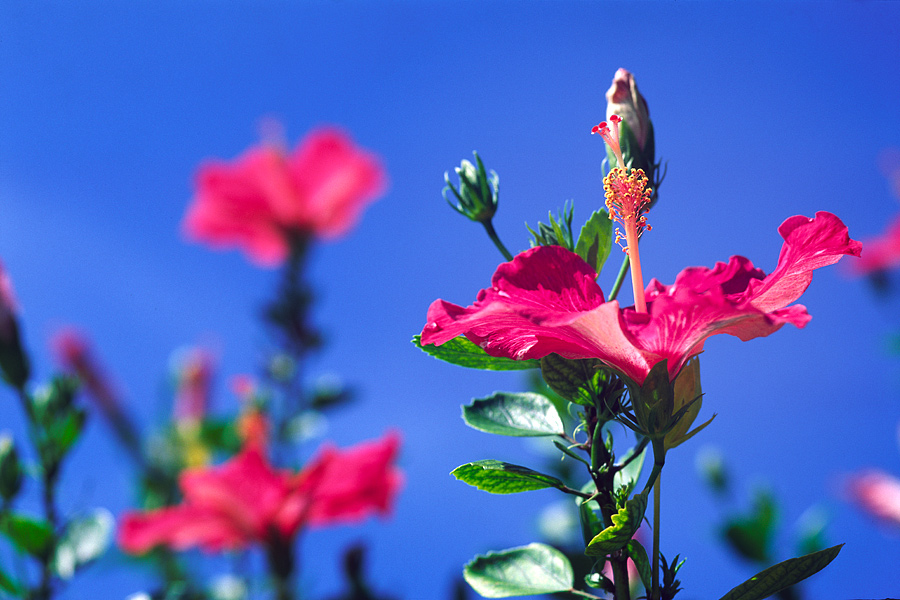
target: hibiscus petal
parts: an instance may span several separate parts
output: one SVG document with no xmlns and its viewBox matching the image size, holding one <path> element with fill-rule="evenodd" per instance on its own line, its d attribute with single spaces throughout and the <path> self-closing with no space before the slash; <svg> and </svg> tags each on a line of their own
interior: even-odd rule
<svg viewBox="0 0 900 600">
<path fill-rule="evenodd" d="M 290 159 L 292 180 L 299 194 L 305 200 L 300 207 L 298 223 L 309 227 L 322 237 L 332 238 L 342 235 L 355 225 L 363 208 L 380 195 L 386 187 L 386 177 L 380 162 L 375 155 L 355 146 L 347 134 L 335 128 L 322 128 L 311 133 L 297 149 Z"/>
<path fill-rule="evenodd" d="M 158 546 L 165 546 L 178 550 L 182 550 L 194 547 L 201 547 L 208 551 L 246 547 L 250 540 L 234 527 L 229 520 L 216 513 L 189 506 L 177 506 L 142 513 L 134 512 L 125 514 L 121 520 L 117 540 L 120 547 L 126 552 L 133 554 L 143 554 Z"/>
<path fill-rule="evenodd" d="M 829 212 L 817 212 L 816 217 L 811 219 L 800 215 L 791 217 L 784 221 L 778 230 L 784 241 L 776 269 L 762 281 L 752 281 L 748 287 L 747 298 L 755 307 L 764 312 L 770 312 L 784 307 L 798 299 L 811 283 L 813 270 L 836 263 L 845 255 L 860 256 L 862 244 L 855 240 L 850 239 L 847 228 L 839 218 Z"/>
<path fill-rule="evenodd" d="M 483 348 L 488 354 L 520 360 L 543 357 L 554 352 L 566 358 L 598 358 L 639 382 L 643 380 L 651 365 L 661 359 L 653 353 L 640 351 L 622 329 L 617 301 L 604 303 L 594 270 L 577 255 L 559 246 L 543 246 L 521 253 L 510 262 L 500 265 L 492 278 L 492 288 L 480 291 L 475 305 L 465 308 L 439 300 L 432 304 L 428 313 L 428 323 L 422 331 L 421 344 L 440 344 L 462 334 Z"/>
<path fill-rule="evenodd" d="M 364 442 L 343 450 L 327 445 L 298 477 L 299 490 L 310 498 L 309 512 L 304 516 L 310 525 L 323 525 L 339 522 L 355 522 L 373 513 L 388 514 L 402 481 L 402 475 L 394 465 L 400 442 L 399 434 L 391 433 L 379 440 Z"/>
</svg>

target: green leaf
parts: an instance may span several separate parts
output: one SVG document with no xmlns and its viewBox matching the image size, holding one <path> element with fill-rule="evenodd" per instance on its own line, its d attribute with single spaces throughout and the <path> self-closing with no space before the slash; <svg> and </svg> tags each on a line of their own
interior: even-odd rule
<svg viewBox="0 0 900 600">
<path fill-rule="evenodd" d="M 565 433 L 564 426 L 555 406 L 547 397 L 537 393 L 516 393 L 496 392 L 489 397 L 475 400 L 469 405 L 462 407 L 464 421 L 471 427 L 484 432 L 510 436 L 537 436 L 560 435 Z"/>
<path fill-rule="evenodd" d="M 559 488 L 564 487 L 564 483 L 558 479 L 521 466 L 515 465 L 497 460 L 482 460 L 459 466 L 450 473 L 458 479 L 483 491 L 498 494 L 507 494 L 548 488 L 552 487 Z"/>
<path fill-rule="evenodd" d="M 16 581 L 0 568 L 0 590 L 15 597 L 22 597 L 25 595 L 25 591 L 20 583 Z"/>
<path fill-rule="evenodd" d="M 488 355 L 483 349 L 463 336 L 457 337 L 439 346 L 431 344 L 423 346 L 420 341 L 420 335 L 415 335 L 412 341 L 414 345 L 428 354 L 440 360 L 456 365 L 475 369 L 499 371 L 535 369 L 540 367 L 539 361 L 533 359 L 525 360 L 515 360 L 503 357 L 496 357 Z"/>
<path fill-rule="evenodd" d="M 645 590 L 650 590 L 652 583 L 652 572 L 647 553 L 643 546 L 636 539 L 632 539 L 625 545 L 625 550 L 627 554 L 632 560 L 638 572 Z"/>
<path fill-rule="evenodd" d="M 583 540 L 586 547 L 594 537 L 604 528 L 601 520 L 597 515 L 594 509 L 591 508 L 591 503 L 582 498 L 577 498 L 576 502 L 579 509 L 580 522 Z M 596 490 L 595 484 L 591 481 L 587 485 L 583 487 L 581 491 L 589 493 Z M 595 505 L 597 501 L 592 501 Z"/>
<path fill-rule="evenodd" d="M 22 515 L 11 513 L 0 515 L 0 533 L 8 538 L 15 546 L 36 557 L 47 557 L 52 541 L 52 530 L 50 525 L 43 521 L 38 521 Z"/>
<path fill-rule="evenodd" d="M 594 212 L 582 228 L 577 242 L 575 252 L 599 274 L 603 267 L 610 253 L 612 242 L 612 223 L 606 210 L 600 210 Z"/>
<path fill-rule="evenodd" d="M 719 600 L 762 600 L 813 575 L 827 566 L 839 553 L 844 544 L 840 544 L 826 549 L 799 557 L 786 560 L 766 569 L 740 585 L 734 588 Z"/>
<path fill-rule="evenodd" d="M 626 494 L 631 494 L 635 487 L 640 477 L 645 459 L 648 453 L 649 445 L 644 447 L 640 455 L 633 459 L 622 469 L 615 473 L 613 481 L 613 489 L 616 490 L 623 486 L 627 489 Z M 623 458 L 623 462 L 634 455 L 635 447 L 628 450 Z"/>
<path fill-rule="evenodd" d="M 592 359 L 581 359 L 575 360 L 563 358 L 556 354 L 551 354 L 539 360 L 543 378 L 550 388 L 568 401 L 587 406 L 594 406 L 595 390 L 597 386 L 597 380 L 603 375 L 597 368 L 599 361 Z"/>
<path fill-rule="evenodd" d="M 56 572 L 62 579 L 70 579 L 75 573 L 78 568 L 82 567 L 101 556 L 105 551 L 111 539 L 115 523 L 112 514 L 106 510 L 101 508 L 95 510 L 92 514 L 72 521 L 68 524 L 62 536 L 57 545 L 53 563 Z"/>
<path fill-rule="evenodd" d="M 559 551 L 545 544 L 534 543 L 524 546 L 477 556 L 465 566 L 463 575 L 465 579 L 473 589 L 483 597 L 492 598 L 544 594 L 566 591 L 573 588 L 574 576 L 572 567 L 568 559 Z"/>
<path fill-rule="evenodd" d="M 602 531 L 590 541 L 585 551 L 588 556 L 600 556 L 609 554 L 624 547 L 631 539 L 640 526 L 648 501 L 648 491 L 635 496 L 626 502 L 625 506 L 611 517 L 613 524 Z"/>
<path fill-rule="evenodd" d="M 752 511 L 749 515 L 731 518 L 725 524 L 723 531 L 723 536 L 737 553 L 750 560 L 761 563 L 770 563 L 777 513 L 775 500 L 769 491 L 764 489 L 757 491 Z"/>
</svg>

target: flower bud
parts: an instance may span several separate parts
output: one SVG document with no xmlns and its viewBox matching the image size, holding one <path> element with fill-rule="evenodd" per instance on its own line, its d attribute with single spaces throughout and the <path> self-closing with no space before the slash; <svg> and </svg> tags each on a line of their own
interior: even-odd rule
<svg viewBox="0 0 900 600">
<path fill-rule="evenodd" d="M 30 375 L 29 361 L 21 342 L 18 324 L 16 316 L 17 307 L 10 279 L 0 262 L 0 371 L 5 380 L 17 388 L 22 388 L 28 380 Z"/>
<path fill-rule="evenodd" d="M 647 103 L 638 90 L 634 77 L 627 69 L 619 68 L 616 73 L 610 88 L 606 93 L 607 105 L 606 115 L 608 120 L 614 114 L 620 116 L 633 135 L 640 151 L 645 151 L 648 146 L 652 147 L 652 137 L 653 133 Z M 649 160 L 652 164 L 652 155 Z"/>
<path fill-rule="evenodd" d="M 10 502 L 15 498 L 21 488 L 22 478 L 22 469 L 13 440 L 9 435 L 4 433 L 0 437 L 0 495 L 4 502 Z"/>
<path fill-rule="evenodd" d="M 485 223 L 491 220 L 496 211 L 499 195 L 499 176 L 492 170 L 489 176 L 477 152 L 474 152 L 477 167 L 467 160 L 461 160 L 461 167 L 456 167 L 455 171 L 459 179 L 459 186 L 458 190 L 450 181 L 449 174 L 445 172 L 445 179 L 446 185 L 442 193 L 445 200 L 456 210 L 461 214 L 474 221 Z M 456 203 L 447 196 L 447 191 L 451 191 L 456 199 Z"/>
</svg>

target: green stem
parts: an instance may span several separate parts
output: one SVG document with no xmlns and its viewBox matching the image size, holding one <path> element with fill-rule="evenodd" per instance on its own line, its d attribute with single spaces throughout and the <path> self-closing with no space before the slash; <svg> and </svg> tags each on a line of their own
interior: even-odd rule
<svg viewBox="0 0 900 600">
<path fill-rule="evenodd" d="M 607 299 L 607 301 L 615 300 L 629 270 L 630 264 L 630 260 L 627 254 L 624 258 L 618 274 L 611 291 Z"/>
<path fill-rule="evenodd" d="M 596 411 L 592 411 L 593 414 L 588 416 L 588 422 L 593 424 L 593 430 L 589 432 L 591 436 L 591 447 L 590 451 L 591 459 L 590 471 L 596 487 L 601 498 L 597 499 L 606 526 L 612 526 L 612 514 L 608 507 L 613 475 L 612 471 L 608 468 L 611 461 L 611 457 L 603 441 L 602 431 L 603 427 L 596 417 Z M 610 557 L 610 563 L 612 568 L 616 600 L 630 600 L 630 589 L 627 568 L 627 558 L 619 554 Z M 603 466 L 607 467 L 601 476 L 601 471 Z"/>
<path fill-rule="evenodd" d="M 652 591 L 651 600 L 659 600 L 660 596 L 659 586 L 660 524 L 660 500 L 661 476 L 658 476 L 654 485 L 654 492 L 653 537 L 653 542 Z"/>
<path fill-rule="evenodd" d="M 654 466 L 643 492 L 648 492 L 651 485 L 653 486 L 654 496 L 653 543 L 651 573 L 651 588 L 649 600 L 660 600 L 659 584 L 660 532 L 660 503 L 661 471 L 665 463 L 665 447 L 664 438 L 653 439 Z"/>
<path fill-rule="evenodd" d="M 488 235 L 498 249 L 508 262 L 513 260 L 513 256 L 508 250 L 499 238 L 492 224 L 492 220 L 481 221 Z"/>
<path fill-rule="evenodd" d="M 41 469 L 42 501 L 46 520 L 50 527 L 51 534 L 49 546 L 50 550 L 47 555 L 38 557 L 42 563 L 40 581 L 38 586 L 30 597 L 34 600 L 49 600 L 52 596 L 52 582 L 53 578 L 52 559 L 57 543 L 58 515 L 55 503 L 55 491 L 57 476 L 55 469 L 50 469 L 44 459 L 46 455 L 43 451 L 43 435 L 36 418 L 31 400 L 23 386 L 16 390 L 28 422 L 28 429 L 32 444 L 37 452 Z"/>
</svg>

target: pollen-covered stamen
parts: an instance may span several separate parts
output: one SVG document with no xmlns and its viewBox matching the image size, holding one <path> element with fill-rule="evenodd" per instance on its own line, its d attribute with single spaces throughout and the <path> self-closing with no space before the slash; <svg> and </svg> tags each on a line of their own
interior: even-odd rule
<svg viewBox="0 0 900 600">
<path fill-rule="evenodd" d="M 642 169 L 627 170 L 623 168 L 614 168 L 604 179 L 604 186 L 607 208 L 611 219 L 618 223 L 625 230 L 616 229 L 616 241 L 630 257 L 632 280 L 635 298 L 635 309 L 639 312 L 646 312 L 642 277 L 639 256 L 638 239 L 644 230 L 651 230 L 645 214 L 649 208 L 652 190 L 648 185 L 648 179 Z M 623 238 L 626 245 L 620 244 Z"/>
<path fill-rule="evenodd" d="M 616 157 L 618 167 L 623 167 L 625 166 L 621 149 L 619 142 L 619 123 L 623 120 L 617 115 L 614 114 L 609 117 L 609 121 L 603 121 L 592 128 L 592 134 L 599 133 L 604 140 L 609 146 Z M 611 123 L 612 129 L 609 128 Z"/>
</svg>

